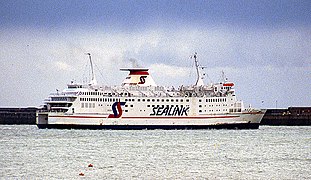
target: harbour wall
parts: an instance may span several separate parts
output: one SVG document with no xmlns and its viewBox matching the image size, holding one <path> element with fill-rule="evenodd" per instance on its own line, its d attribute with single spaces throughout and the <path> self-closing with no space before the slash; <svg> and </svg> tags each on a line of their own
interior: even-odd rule
<svg viewBox="0 0 311 180">
<path fill-rule="evenodd" d="M 311 107 L 290 107 L 286 109 L 268 109 L 261 122 L 261 125 L 268 125 L 277 126 L 281 125 L 288 126 L 307 126 L 311 125 Z M 11 125 L 15 124 L 26 125 L 24 124 L 32 125 L 36 125 L 36 111 L 39 109 L 35 107 L 27 107 L 25 108 L 0 108 L 0 124 L 4 124 Z"/>
<path fill-rule="evenodd" d="M 311 125 L 311 107 L 290 107 L 286 109 L 267 109 L 267 110 L 261 122 L 261 125 L 268 125 L 277 126 L 281 125 L 290 126 L 302 126 Z"/>
<path fill-rule="evenodd" d="M 25 125 L 32 125 L 36 124 L 36 111 L 39 110 L 35 107 L 27 107 L 23 108 L 0 108 L 0 124 L 5 124 L 12 125 L 16 124 Z"/>
</svg>

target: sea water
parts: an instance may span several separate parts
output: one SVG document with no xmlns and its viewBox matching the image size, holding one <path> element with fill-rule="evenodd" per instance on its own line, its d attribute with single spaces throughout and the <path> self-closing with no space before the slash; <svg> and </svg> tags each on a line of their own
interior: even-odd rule
<svg viewBox="0 0 311 180">
<path fill-rule="evenodd" d="M 0 125 L 0 179 L 77 179 L 81 178 L 94 179 L 311 179 L 311 127 L 282 127 L 262 126 L 257 130 L 130 130 L 126 131 L 114 130 L 73 130 L 39 129 L 35 126 L 13 125 Z M 87 167 L 90 163 L 94 167 Z"/>
</svg>

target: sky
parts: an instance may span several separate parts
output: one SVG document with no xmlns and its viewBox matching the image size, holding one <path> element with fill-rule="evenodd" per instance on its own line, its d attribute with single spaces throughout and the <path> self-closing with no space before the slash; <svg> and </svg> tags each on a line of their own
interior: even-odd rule
<svg viewBox="0 0 311 180">
<path fill-rule="evenodd" d="M 205 84 L 214 83 L 220 80 L 221 72 L 224 71 L 229 80 L 235 83 L 235 88 L 238 99 L 243 100 L 245 106 L 264 108 L 286 108 L 290 106 L 311 106 L 311 1 L 295 0 L 207 0 L 203 1 L 177 0 L 162 1 L 124 0 L 101 1 L 93 0 L 47 0 L 43 1 L 15 0 L 1 0 L 0 8 L 0 107 L 13 106 L 39 106 L 48 95 L 58 89 L 64 89 L 70 81 L 85 82 L 89 80 L 89 72 L 88 56 L 84 53 L 91 53 L 95 66 L 95 73 L 100 84 L 109 85 L 120 85 L 127 72 L 119 72 L 120 68 L 131 67 L 131 61 L 135 60 L 140 66 L 149 68 L 157 85 L 171 86 L 190 85 L 195 83 L 195 72 L 191 56 L 197 51 L 199 63 L 207 67 L 205 71 L 206 75 Z"/>
</svg>

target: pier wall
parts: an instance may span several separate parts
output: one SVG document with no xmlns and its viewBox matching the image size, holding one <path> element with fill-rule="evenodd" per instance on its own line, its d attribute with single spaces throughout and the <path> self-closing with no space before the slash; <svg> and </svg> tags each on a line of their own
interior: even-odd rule
<svg viewBox="0 0 311 180">
<path fill-rule="evenodd" d="M 25 124 L 32 125 L 36 124 L 36 114 L 37 108 L 33 107 L 29 107 L 25 108 L 0 108 L 0 124 L 6 124 L 10 125 L 17 124 Z"/>
<path fill-rule="evenodd" d="M 290 107 L 286 109 L 268 109 L 263 118 L 260 125 L 270 125 L 277 126 L 281 125 L 292 126 L 302 126 L 311 125 L 311 107 Z"/>
</svg>

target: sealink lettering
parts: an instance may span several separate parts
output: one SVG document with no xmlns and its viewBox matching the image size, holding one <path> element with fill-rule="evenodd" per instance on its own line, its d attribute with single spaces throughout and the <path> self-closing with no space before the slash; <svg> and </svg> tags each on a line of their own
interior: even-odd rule
<svg viewBox="0 0 311 180">
<path fill-rule="evenodd" d="M 152 112 L 150 115 L 151 116 L 185 116 L 183 115 L 188 116 L 187 111 L 188 113 L 189 107 L 167 106 L 166 107 L 160 106 L 156 106 L 158 107 L 153 107 Z"/>
</svg>

